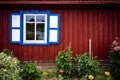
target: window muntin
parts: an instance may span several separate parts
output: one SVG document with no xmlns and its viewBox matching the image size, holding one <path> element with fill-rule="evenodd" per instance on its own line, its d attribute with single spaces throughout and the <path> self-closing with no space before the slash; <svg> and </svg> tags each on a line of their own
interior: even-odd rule
<svg viewBox="0 0 120 80">
<path fill-rule="evenodd" d="M 24 27 L 23 33 L 24 37 L 23 38 L 23 43 L 47 43 L 47 14 L 24 14 L 23 16 L 24 22 L 23 29 Z"/>
</svg>

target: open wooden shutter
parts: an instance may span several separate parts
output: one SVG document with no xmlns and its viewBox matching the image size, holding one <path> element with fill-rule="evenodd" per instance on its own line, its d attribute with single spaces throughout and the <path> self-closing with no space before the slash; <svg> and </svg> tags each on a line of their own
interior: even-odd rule
<svg viewBox="0 0 120 80">
<path fill-rule="evenodd" d="M 60 40 L 60 15 L 58 14 L 51 14 L 49 20 L 50 20 L 49 23 L 49 40 L 50 44 L 59 44 Z"/>
<path fill-rule="evenodd" d="M 20 43 L 20 14 L 10 14 L 10 42 L 13 43 Z"/>
</svg>

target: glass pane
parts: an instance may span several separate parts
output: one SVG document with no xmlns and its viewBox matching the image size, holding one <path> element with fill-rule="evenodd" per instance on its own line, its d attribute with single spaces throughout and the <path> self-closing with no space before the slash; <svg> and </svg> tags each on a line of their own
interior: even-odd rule
<svg viewBox="0 0 120 80">
<path fill-rule="evenodd" d="M 37 23 L 36 26 L 36 40 L 44 40 L 45 27 L 45 24 L 43 23 Z"/>
<path fill-rule="evenodd" d="M 26 23 L 26 40 L 34 40 L 35 39 L 35 35 L 33 34 L 35 34 L 34 29 L 34 23 Z"/>
<path fill-rule="evenodd" d="M 35 16 L 26 16 L 26 22 L 34 22 L 35 20 Z"/>
<path fill-rule="evenodd" d="M 45 16 L 36 16 L 36 22 L 45 22 Z"/>
</svg>

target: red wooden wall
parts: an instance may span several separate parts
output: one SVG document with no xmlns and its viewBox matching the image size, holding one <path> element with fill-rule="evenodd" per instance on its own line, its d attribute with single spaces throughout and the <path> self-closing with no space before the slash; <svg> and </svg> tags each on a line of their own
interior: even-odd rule
<svg viewBox="0 0 120 80">
<path fill-rule="evenodd" d="M 16 56 L 17 56 L 19 60 L 24 61 L 28 60 L 35 61 L 54 61 L 55 57 L 59 51 L 63 49 L 68 46 L 70 42 L 72 47 L 73 55 L 74 56 L 77 54 L 81 54 L 85 52 L 88 52 L 88 41 L 90 37 L 92 40 L 92 51 L 95 56 L 98 56 L 98 59 L 108 59 L 108 51 L 110 47 L 111 42 L 115 39 L 116 36 L 120 37 L 120 9 L 118 8 L 113 9 L 107 8 L 69 8 L 57 8 L 59 9 L 53 8 L 41 8 L 41 7 L 37 5 L 37 6 L 33 8 L 29 6 L 30 7 L 20 8 L 20 7 L 16 9 L 14 6 L 14 8 L 6 9 L 8 8 L 2 9 L 0 9 L 0 51 L 2 51 L 2 49 L 7 48 L 13 51 L 15 55 Z M 18 44 L 10 44 L 9 31 L 10 30 L 9 25 L 10 20 L 9 19 L 9 15 L 10 13 L 19 12 L 19 10 L 30 10 L 28 9 L 46 10 L 50 10 L 51 13 L 58 13 L 61 15 L 60 32 L 60 43 L 59 45 L 41 46 L 22 46 Z"/>
<path fill-rule="evenodd" d="M 118 0 L 0 0 L 3 1 L 83 1 L 81 2 L 88 1 L 120 1 Z"/>
</svg>

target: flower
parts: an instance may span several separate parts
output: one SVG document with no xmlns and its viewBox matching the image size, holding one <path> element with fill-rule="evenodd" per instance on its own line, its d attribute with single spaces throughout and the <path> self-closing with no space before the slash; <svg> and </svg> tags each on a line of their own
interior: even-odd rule
<svg viewBox="0 0 120 80">
<path fill-rule="evenodd" d="M 89 74 L 88 79 L 93 80 L 94 78 L 94 76 L 93 75 L 90 75 Z"/>
<path fill-rule="evenodd" d="M 64 70 L 59 70 L 59 71 L 61 74 L 64 73 Z"/>
<path fill-rule="evenodd" d="M 115 46 L 119 45 L 118 44 L 118 43 L 115 39 L 113 42 L 114 47 Z"/>
<path fill-rule="evenodd" d="M 42 74 L 43 76 L 47 76 L 48 74 L 45 70 Z"/>
<path fill-rule="evenodd" d="M 114 49 L 115 51 L 119 51 L 120 50 L 120 46 L 115 46 Z"/>
<path fill-rule="evenodd" d="M 118 40 L 118 37 L 116 37 L 116 40 Z"/>
<path fill-rule="evenodd" d="M 117 51 L 120 52 L 120 39 L 117 37 L 112 43 L 112 45 L 111 48 L 112 46 L 111 51 L 113 53 Z"/>
<path fill-rule="evenodd" d="M 8 70 L 4 69 L 2 70 L 5 72 Z"/>
<path fill-rule="evenodd" d="M 108 76 L 110 75 L 110 72 L 106 71 L 105 70 L 105 75 Z"/>
</svg>

